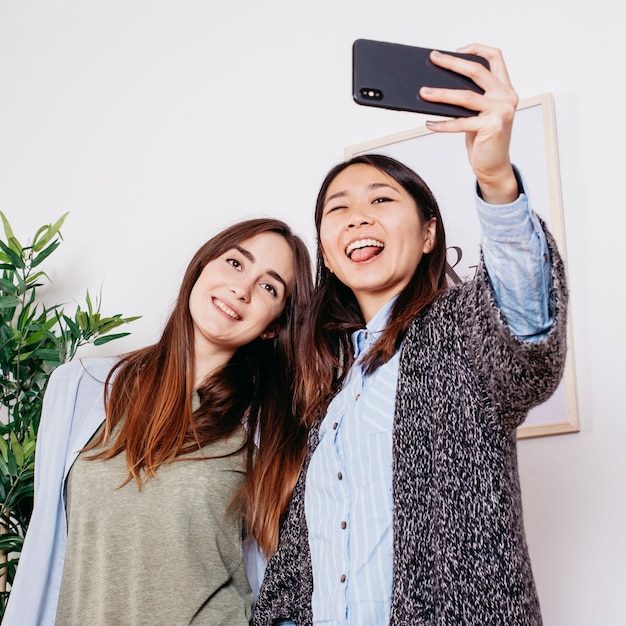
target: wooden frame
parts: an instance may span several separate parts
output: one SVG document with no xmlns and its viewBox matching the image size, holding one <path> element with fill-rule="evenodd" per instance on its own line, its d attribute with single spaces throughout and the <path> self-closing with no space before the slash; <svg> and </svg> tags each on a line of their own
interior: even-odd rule
<svg viewBox="0 0 626 626">
<path fill-rule="evenodd" d="M 438 199 L 446 228 L 448 247 L 448 274 L 453 282 L 471 278 L 478 262 L 479 254 L 480 228 L 473 201 L 474 176 L 468 163 L 463 134 L 434 133 L 423 127 L 345 147 L 344 154 L 346 160 L 360 153 L 376 152 L 390 155 L 413 168 L 425 179 Z M 533 208 L 547 223 L 565 260 L 565 244 L 556 130 L 553 98 L 550 92 L 520 101 L 516 114 L 511 142 L 511 159 L 522 172 Z M 525 438 L 576 432 L 580 431 L 579 422 L 571 323 L 568 329 L 568 352 L 563 380 L 551 398 L 531 411 L 523 425 L 518 428 L 518 438 Z"/>
</svg>

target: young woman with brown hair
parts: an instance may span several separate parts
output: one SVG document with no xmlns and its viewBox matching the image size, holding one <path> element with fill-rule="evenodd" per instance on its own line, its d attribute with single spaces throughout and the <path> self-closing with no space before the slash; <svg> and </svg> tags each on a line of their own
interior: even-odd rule
<svg viewBox="0 0 626 626">
<path fill-rule="evenodd" d="M 279 523 L 300 470 L 306 434 L 295 415 L 293 396 L 294 357 L 303 314 L 309 304 L 312 284 L 310 258 L 304 242 L 278 219 L 255 219 L 232 225 L 200 247 L 186 270 L 175 306 L 158 343 L 117 358 L 86 359 L 61 366 L 52 373 L 46 394 L 37 450 L 35 506 L 4 621 L 5 625 L 78 624 L 249 624 L 252 596 L 244 567 L 242 542 L 245 525 L 266 556 L 277 546 Z"/>
</svg>

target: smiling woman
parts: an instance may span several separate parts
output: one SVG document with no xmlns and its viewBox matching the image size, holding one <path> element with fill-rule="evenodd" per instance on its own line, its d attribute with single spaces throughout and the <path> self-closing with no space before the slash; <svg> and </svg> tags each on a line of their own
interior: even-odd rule
<svg viewBox="0 0 626 626">
<path fill-rule="evenodd" d="M 330 183 L 326 192 L 326 199 L 321 208 L 323 214 L 320 223 L 320 246 L 326 267 L 344 284 L 349 284 L 367 323 L 389 299 L 402 291 L 410 281 L 424 254 L 431 252 L 435 241 L 436 217 L 422 217 L 415 201 L 407 191 L 389 175 L 372 165 L 361 163 L 342 170 Z"/>
<path fill-rule="evenodd" d="M 113 359 L 86 359 L 56 368 L 46 391 L 37 449 L 35 506 L 3 624 L 9 626 L 127 623 L 131 614 L 141 623 L 249 624 L 253 596 L 244 566 L 243 539 L 246 534 L 254 538 L 267 557 L 277 547 L 279 523 L 301 465 L 306 433 L 295 412 L 299 409 L 292 394 L 296 348 L 312 289 L 309 254 L 303 241 L 281 220 L 259 219 L 233 224 L 198 249 L 186 270 L 176 303 L 158 343 Z"/>
<path fill-rule="evenodd" d="M 195 375 L 198 387 L 206 374 L 232 356 L 237 349 L 259 337 L 270 339 L 278 333 L 279 327 L 276 323 L 294 286 L 294 264 L 292 248 L 282 235 L 272 232 L 266 232 L 255 236 L 228 250 L 205 266 L 193 287 L 189 299 L 189 308 L 194 327 L 194 355 L 196 360 Z"/>
<path fill-rule="evenodd" d="M 281 534 L 281 544 L 269 563 L 254 615 L 254 624 L 268 626 L 288 617 L 298 624 L 403 625 L 407 624 L 540 626 L 541 615 L 525 538 L 517 464 L 515 431 L 529 410 L 553 394 L 562 376 L 566 355 L 567 293 L 564 268 L 555 241 L 531 207 L 521 174 L 511 165 L 508 151 L 517 98 L 499 50 L 473 44 L 462 51 L 487 58 L 490 68 L 443 54 L 431 57 L 434 64 L 470 75 L 485 93 L 462 90 L 430 89 L 420 95 L 429 100 L 460 105 L 479 111 L 479 115 L 427 124 L 434 132 L 464 132 L 469 160 L 477 181 L 474 200 L 482 230 L 482 259 L 474 279 L 448 287 L 446 277 L 446 238 L 438 202 L 418 173 L 388 155 L 362 154 L 335 166 L 326 176 L 318 194 L 315 217 L 318 236 L 316 287 L 301 355 L 301 391 L 305 400 L 305 418 L 310 427 L 307 456 Z"/>
</svg>

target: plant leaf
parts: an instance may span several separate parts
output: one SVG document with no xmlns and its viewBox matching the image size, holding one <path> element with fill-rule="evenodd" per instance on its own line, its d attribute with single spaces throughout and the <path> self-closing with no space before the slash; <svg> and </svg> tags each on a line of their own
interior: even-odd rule
<svg viewBox="0 0 626 626">
<path fill-rule="evenodd" d="M 14 234 L 8 220 L 3 212 L 0 211 L 0 217 L 2 221 L 5 234 L 8 240 L 9 239 L 14 238 Z"/>
<path fill-rule="evenodd" d="M 129 335 L 131 332 L 120 333 L 111 335 L 101 336 L 94 340 L 94 345 L 99 346 L 107 343 L 114 340 L 122 338 Z"/>
<path fill-rule="evenodd" d="M 3 437 L 0 437 L 0 453 L 5 462 L 7 461 L 8 457 L 8 445 L 6 441 Z"/>
<path fill-rule="evenodd" d="M 18 306 L 20 300 L 16 296 L 12 295 L 5 295 L 0 297 L 0 308 L 14 308 Z"/>
<path fill-rule="evenodd" d="M 65 212 L 54 224 L 41 227 L 36 234 L 33 241 L 33 248 L 37 253 L 46 246 L 53 238 L 60 230 L 69 212 Z M 43 234 L 43 237 L 39 237 Z"/>
<path fill-rule="evenodd" d="M 32 269 L 33 268 L 39 265 L 51 254 L 55 251 L 60 244 L 60 241 L 54 241 L 41 252 L 35 256 L 31 264 Z"/>
<path fill-rule="evenodd" d="M 0 240 L 0 248 L 5 254 L 7 258 L 6 258 L 14 267 L 22 270 L 25 266 L 24 260 L 21 254 L 17 252 L 7 245 L 4 241 Z M 14 242 L 14 239 L 9 240 Z M 20 246 L 20 252 L 22 251 Z"/>
<path fill-rule="evenodd" d="M 24 456 L 22 447 L 13 430 L 10 433 L 11 449 L 15 457 L 16 462 L 19 468 L 23 465 L 24 461 Z"/>
</svg>

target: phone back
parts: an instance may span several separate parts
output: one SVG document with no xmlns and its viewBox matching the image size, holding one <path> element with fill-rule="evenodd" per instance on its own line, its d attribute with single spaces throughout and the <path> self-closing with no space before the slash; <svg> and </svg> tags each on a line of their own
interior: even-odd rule
<svg viewBox="0 0 626 626">
<path fill-rule="evenodd" d="M 353 43 L 353 98 L 358 104 L 391 109 L 455 117 L 476 115 L 477 112 L 458 106 L 428 102 L 420 98 L 419 91 L 421 86 L 437 87 L 455 89 L 469 89 L 482 94 L 483 90 L 467 77 L 434 65 L 429 57 L 431 49 L 364 39 L 359 39 Z M 482 63 L 485 67 L 490 68 L 485 58 L 474 55 L 443 51 L 450 54 Z"/>
</svg>

